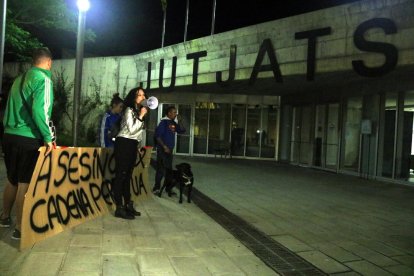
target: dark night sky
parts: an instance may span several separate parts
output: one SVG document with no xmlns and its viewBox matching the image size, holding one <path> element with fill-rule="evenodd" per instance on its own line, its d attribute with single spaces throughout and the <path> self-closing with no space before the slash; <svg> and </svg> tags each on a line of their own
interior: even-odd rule
<svg viewBox="0 0 414 276">
<path fill-rule="evenodd" d="M 86 43 L 85 52 L 98 56 L 132 55 L 162 47 L 161 46 L 162 23 L 163 15 L 160 0 L 90 0 L 91 8 L 87 14 L 87 28 L 93 29 L 97 36 L 95 43 Z M 215 28 L 215 33 L 218 33 L 302 13 L 351 2 L 356 2 L 362 0 L 291 0 L 285 1 L 269 0 L 242 1 L 238 0 L 217 0 Z M 193 39 L 210 35 L 212 7 L 213 0 L 190 0 L 190 7 L 187 40 Z M 171 45 L 183 42 L 186 5 L 186 0 L 168 0 L 165 46 Z M 75 50 L 76 40 L 76 35 L 59 35 L 59 33 L 39 33 L 42 42 L 52 50 L 56 58 L 60 58 L 60 48 L 67 48 Z M 76 9 L 75 0 L 67 1 L 71 8 Z"/>
</svg>

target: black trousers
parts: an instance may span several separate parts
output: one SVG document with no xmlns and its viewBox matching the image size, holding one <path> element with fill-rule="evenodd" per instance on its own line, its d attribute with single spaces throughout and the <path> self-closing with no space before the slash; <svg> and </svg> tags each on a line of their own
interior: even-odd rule
<svg viewBox="0 0 414 276">
<path fill-rule="evenodd" d="M 137 158 L 138 150 L 138 142 L 137 140 L 120 137 L 117 137 L 115 141 L 114 151 L 115 159 L 115 178 L 112 189 L 114 195 L 115 205 L 121 205 L 126 204 L 131 201 L 130 183 L 133 169 Z"/>
</svg>

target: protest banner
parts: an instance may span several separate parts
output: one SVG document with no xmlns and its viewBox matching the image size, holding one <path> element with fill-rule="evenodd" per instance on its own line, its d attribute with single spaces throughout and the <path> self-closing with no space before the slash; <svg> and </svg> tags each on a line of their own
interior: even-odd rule
<svg viewBox="0 0 414 276">
<path fill-rule="evenodd" d="M 115 207 L 111 194 L 111 184 L 115 176 L 115 160 L 112 148 L 89 148 L 71 147 L 54 149 L 48 156 L 44 156 L 46 147 L 42 147 L 24 202 L 23 210 L 20 248 L 23 249 L 31 246 L 37 242 L 80 224 L 84 222 L 114 211 Z M 148 172 L 152 147 L 144 147 L 139 149 L 137 158 L 131 179 L 131 190 L 132 200 L 136 202 L 145 198 L 151 193 L 148 183 Z"/>
</svg>

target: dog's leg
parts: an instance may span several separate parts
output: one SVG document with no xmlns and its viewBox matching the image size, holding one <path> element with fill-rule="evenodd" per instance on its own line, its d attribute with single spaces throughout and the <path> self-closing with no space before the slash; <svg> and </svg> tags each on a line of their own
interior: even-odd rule
<svg viewBox="0 0 414 276">
<path fill-rule="evenodd" d="M 162 195 L 163 190 L 164 190 L 166 185 L 164 183 L 163 185 L 158 193 L 158 196 L 161 197 Z"/>
<path fill-rule="evenodd" d="M 189 186 L 188 184 L 187 190 L 188 188 L 187 197 L 187 202 L 190 203 L 191 203 L 191 196 L 192 188 L 192 184 L 190 184 Z"/>
<path fill-rule="evenodd" d="M 163 190 L 165 189 L 168 183 L 167 184 L 167 179 L 164 179 L 163 185 L 162 186 L 158 194 L 159 197 L 163 196 L 162 195 Z"/>
<path fill-rule="evenodd" d="M 184 185 L 184 183 L 180 182 L 179 188 L 180 190 L 180 196 L 179 203 L 182 204 L 182 200 L 183 202 L 182 197 Z"/>
</svg>

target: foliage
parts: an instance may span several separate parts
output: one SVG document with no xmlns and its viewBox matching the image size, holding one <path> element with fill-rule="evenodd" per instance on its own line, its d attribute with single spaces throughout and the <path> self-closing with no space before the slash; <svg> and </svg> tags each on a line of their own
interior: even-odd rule
<svg viewBox="0 0 414 276">
<path fill-rule="evenodd" d="M 52 119 L 57 128 L 58 131 L 64 131 L 63 119 L 62 121 L 63 117 L 65 114 L 70 121 L 71 118 L 68 111 L 70 104 L 69 98 L 70 92 L 73 88 L 74 84 L 73 81 L 68 83 L 68 78 L 65 74 L 65 69 L 62 67 L 60 72 L 54 72 L 53 76 L 54 92 L 54 105 L 52 115 Z"/>
<path fill-rule="evenodd" d="M 77 33 L 77 16 L 76 12 L 68 8 L 64 0 L 56 0 L 52 1 L 48 0 L 13 0 L 8 2 L 6 24 L 6 30 L 5 51 L 8 55 L 13 56 L 20 61 L 27 61 L 32 49 L 36 47 L 43 46 L 41 42 L 31 33 L 32 30 L 37 29 L 61 30 L 70 33 Z M 85 41 L 95 41 L 95 35 L 90 29 L 85 31 Z"/>
<path fill-rule="evenodd" d="M 162 11 L 163 10 L 165 13 L 167 6 L 167 0 L 161 0 Z"/>
<path fill-rule="evenodd" d="M 73 145 L 73 137 L 71 134 L 67 134 L 63 133 L 62 134 L 58 134 L 57 139 L 57 144 L 60 146 L 68 146 Z M 90 147 L 97 146 L 93 143 L 88 141 L 82 137 L 78 137 L 78 146 L 81 147 L 85 147 L 92 146 Z"/>
<path fill-rule="evenodd" d="M 6 25 L 5 42 L 6 40 L 5 50 L 6 54 L 14 54 L 19 61 L 29 61 L 29 59 L 32 49 L 43 46 L 41 45 L 43 44 L 39 42 L 37 38 L 32 37 L 30 33 L 24 30 L 12 22 L 8 21 Z"/>
<path fill-rule="evenodd" d="M 63 117 L 66 115 L 69 121 L 73 122 L 72 115 L 68 112 L 72 104 L 69 97 L 74 86 L 73 81 L 68 83 L 68 78 L 65 74 L 65 70 L 63 68 L 58 72 L 54 72 L 54 91 L 55 97 L 52 118 L 59 131 L 57 137 L 59 145 L 66 145 L 64 146 L 72 145 L 72 140 L 73 138 L 71 133 L 64 133 L 64 122 Z M 103 102 L 101 96 L 102 85 L 93 78 L 89 85 L 93 90 L 95 94 L 91 97 L 87 96 L 81 99 L 81 107 L 78 116 L 80 126 L 78 134 L 78 146 L 94 146 L 96 141 L 96 135 L 97 129 L 96 122 L 98 121 L 91 120 L 91 116 L 97 109 L 101 109 Z M 88 126 L 88 122 L 92 121 L 93 123 Z"/>
<path fill-rule="evenodd" d="M 88 142 L 92 143 L 96 141 L 96 132 L 98 128 L 97 123 L 91 125 L 88 129 L 86 126 L 86 119 L 91 112 L 99 108 L 104 104 L 101 98 L 101 94 L 102 86 L 101 81 L 99 84 L 93 77 L 89 86 L 93 89 L 94 93 L 93 97 L 87 97 L 83 99 L 82 104 L 81 102 L 82 107 L 79 112 L 79 122 L 83 127 L 79 129 L 79 137 L 85 137 Z"/>
</svg>

